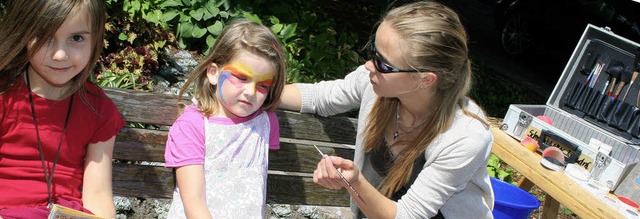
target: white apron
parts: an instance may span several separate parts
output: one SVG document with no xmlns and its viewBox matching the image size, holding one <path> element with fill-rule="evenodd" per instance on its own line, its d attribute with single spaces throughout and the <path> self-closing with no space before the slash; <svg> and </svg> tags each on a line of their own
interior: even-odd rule
<svg viewBox="0 0 640 219">
<path fill-rule="evenodd" d="M 270 130 L 269 119 L 266 112 L 261 112 L 260 115 L 243 123 L 235 124 L 225 124 L 209 123 L 205 117 L 205 150 L 204 169 L 207 207 L 214 218 L 265 218 L 266 183 L 268 166 L 269 134 Z M 177 187 L 173 196 L 173 201 L 168 218 L 185 218 L 184 207 Z"/>
</svg>

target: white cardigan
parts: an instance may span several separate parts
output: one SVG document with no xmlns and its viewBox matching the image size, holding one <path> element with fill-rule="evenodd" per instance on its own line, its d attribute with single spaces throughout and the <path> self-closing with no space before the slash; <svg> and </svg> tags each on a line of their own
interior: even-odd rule
<svg viewBox="0 0 640 219">
<path fill-rule="evenodd" d="M 490 129 L 475 119 L 463 114 L 458 107 L 455 119 L 451 127 L 432 142 L 427 148 L 425 153 L 426 163 L 414 183 L 403 197 L 396 202 L 397 210 L 396 218 L 432 218 L 440 210 L 445 218 L 493 218 L 492 213 L 494 198 L 486 166 L 491 150 L 493 139 Z M 314 84 L 296 84 L 301 92 L 302 102 L 302 113 L 313 113 L 323 116 L 329 116 L 348 111 L 359 107 L 359 113 L 354 160 L 364 176 L 375 187 L 381 182 L 381 178 L 365 158 L 362 148 L 362 133 L 366 125 L 368 116 L 377 98 L 369 81 L 369 71 L 361 65 L 343 79 L 319 82 Z M 472 101 L 466 101 L 467 110 L 478 115 L 484 120 L 484 116 L 478 106 Z M 350 205 L 355 216 L 358 209 L 353 200 Z"/>
</svg>

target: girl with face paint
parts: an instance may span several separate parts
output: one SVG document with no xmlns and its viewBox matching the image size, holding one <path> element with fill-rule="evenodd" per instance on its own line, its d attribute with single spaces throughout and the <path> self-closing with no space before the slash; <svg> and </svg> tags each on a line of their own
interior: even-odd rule
<svg viewBox="0 0 640 219">
<path fill-rule="evenodd" d="M 280 41 L 267 27 L 250 21 L 242 20 L 231 23 L 224 29 L 204 62 L 194 70 L 180 93 L 180 99 L 186 91 L 193 92 L 193 105 L 187 106 L 170 129 L 165 152 L 166 167 L 175 168 L 177 184 L 168 218 L 265 218 L 266 185 L 269 149 L 279 149 L 279 127 L 275 112 L 277 108 L 285 81 L 285 59 Z"/>
</svg>

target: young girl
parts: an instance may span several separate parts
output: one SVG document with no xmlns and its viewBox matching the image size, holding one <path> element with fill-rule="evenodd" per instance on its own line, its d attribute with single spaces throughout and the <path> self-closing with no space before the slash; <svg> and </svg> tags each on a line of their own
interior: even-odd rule
<svg viewBox="0 0 640 219">
<path fill-rule="evenodd" d="M 0 218 L 46 218 L 52 205 L 57 204 L 104 217 L 115 217 L 111 183 L 112 153 L 115 136 L 121 127 L 125 124 L 112 101 L 96 86 L 87 81 L 94 67 L 103 46 L 105 12 L 103 0 L 41 0 L 37 1 L 9 1 L 5 15 L 0 23 L 0 117 Z"/>
<path fill-rule="evenodd" d="M 239 20 L 227 26 L 218 38 L 206 59 L 191 75 L 181 91 L 180 96 L 194 83 L 194 105 L 187 107 L 170 129 L 165 152 L 166 166 L 170 168 L 176 168 L 177 186 L 168 218 L 265 218 L 265 208 L 268 149 L 279 149 L 279 127 L 275 113 L 285 81 L 285 59 L 280 41 L 267 27 L 245 20 Z"/>
</svg>

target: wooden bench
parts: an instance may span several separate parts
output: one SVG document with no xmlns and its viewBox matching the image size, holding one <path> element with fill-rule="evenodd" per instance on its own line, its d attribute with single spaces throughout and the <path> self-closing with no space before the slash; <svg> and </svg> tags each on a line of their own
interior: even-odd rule
<svg viewBox="0 0 640 219">
<path fill-rule="evenodd" d="M 329 206 L 349 206 L 349 196 L 345 190 L 332 190 L 323 188 L 313 183 L 312 173 L 321 157 L 312 145 L 316 145 L 325 153 L 353 159 L 353 151 L 355 140 L 357 123 L 355 119 L 344 117 L 324 117 L 287 111 L 278 111 L 280 130 L 281 149 L 269 152 L 269 172 L 267 186 L 267 203 L 274 204 L 314 205 Z M 126 197 L 157 198 L 171 198 L 175 185 L 175 179 L 173 171 L 164 167 L 164 151 L 169 127 L 177 116 L 177 96 L 121 89 L 103 88 L 117 106 L 125 121 L 132 123 L 149 124 L 156 129 L 124 127 L 117 136 L 114 151 L 113 184 L 114 195 Z"/>
</svg>

